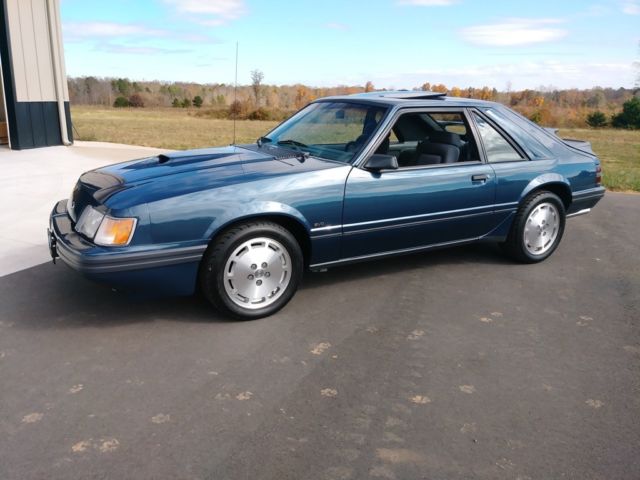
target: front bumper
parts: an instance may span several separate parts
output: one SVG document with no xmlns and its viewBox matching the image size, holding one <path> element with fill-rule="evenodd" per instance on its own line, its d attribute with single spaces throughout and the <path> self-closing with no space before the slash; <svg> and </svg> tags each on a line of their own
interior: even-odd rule
<svg viewBox="0 0 640 480">
<path fill-rule="evenodd" d="M 160 285 L 162 290 L 174 290 L 185 291 L 184 284 L 188 285 L 187 289 L 191 294 L 195 287 L 195 280 L 199 263 L 207 245 L 185 246 L 173 244 L 163 245 L 116 247 L 101 247 L 90 242 L 74 231 L 72 221 L 67 212 L 66 200 L 61 200 L 54 208 L 50 216 L 49 226 L 47 230 L 49 249 L 53 259 L 59 258 L 70 267 L 93 280 L 109 283 L 115 286 L 133 286 L 145 288 Z"/>
</svg>

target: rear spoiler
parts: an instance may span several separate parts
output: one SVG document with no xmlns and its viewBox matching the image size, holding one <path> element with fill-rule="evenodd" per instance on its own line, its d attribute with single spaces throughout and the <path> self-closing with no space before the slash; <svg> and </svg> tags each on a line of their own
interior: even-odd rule
<svg viewBox="0 0 640 480">
<path fill-rule="evenodd" d="M 592 146 L 590 142 L 581 140 L 574 139 L 570 139 L 560 138 L 564 143 L 571 147 L 594 156 L 595 154 L 592 149 Z M 548 132 L 552 134 L 557 137 L 558 135 L 559 129 L 555 128 L 543 128 Z"/>
</svg>

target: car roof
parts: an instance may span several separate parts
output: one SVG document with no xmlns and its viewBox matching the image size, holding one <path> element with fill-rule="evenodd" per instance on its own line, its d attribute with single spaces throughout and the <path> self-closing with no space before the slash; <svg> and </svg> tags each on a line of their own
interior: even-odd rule
<svg viewBox="0 0 640 480">
<path fill-rule="evenodd" d="M 443 93 L 427 91 L 411 91 L 402 90 L 398 91 L 382 91 L 336 96 L 325 97 L 315 100 L 315 102 L 354 102 L 373 104 L 377 104 L 386 106 L 417 107 L 443 107 L 441 106 L 453 107 L 486 106 L 495 105 L 495 102 L 486 101 L 475 99 L 456 97 L 450 97 Z"/>
</svg>

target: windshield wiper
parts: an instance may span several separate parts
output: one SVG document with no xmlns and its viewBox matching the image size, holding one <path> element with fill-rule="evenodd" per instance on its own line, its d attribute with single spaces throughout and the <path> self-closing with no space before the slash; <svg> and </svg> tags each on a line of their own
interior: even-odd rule
<svg viewBox="0 0 640 480">
<path fill-rule="evenodd" d="M 258 138 L 256 144 L 257 142 L 258 147 L 262 147 L 263 144 L 272 142 L 272 139 L 269 138 L 265 136 L 262 136 Z"/>
<path fill-rule="evenodd" d="M 291 146 L 295 146 L 301 148 L 308 148 L 308 145 L 305 144 L 292 139 L 285 139 L 287 140 L 282 140 L 277 142 L 278 145 Z"/>
<path fill-rule="evenodd" d="M 292 139 L 287 139 L 283 140 L 277 142 L 277 145 L 282 146 L 291 146 L 296 147 L 299 152 L 296 157 L 300 162 L 304 162 L 311 154 L 307 151 L 301 149 L 309 147 L 305 144 Z"/>
</svg>

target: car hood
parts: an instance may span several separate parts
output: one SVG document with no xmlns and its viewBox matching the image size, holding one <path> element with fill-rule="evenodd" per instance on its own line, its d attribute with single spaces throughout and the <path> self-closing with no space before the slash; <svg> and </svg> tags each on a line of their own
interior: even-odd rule
<svg viewBox="0 0 640 480">
<path fill-rule="evenodd" d="M 276 155 L 266 150 L 264 152 L 247 145 L 248 148 L 237 146 L 171 152 L 151 157 L 108 166 L 97 170 L 97 172 L 120 178 L 121 183 L 129 184 L 179 174 L 214 169 L 239 167 L 243 170 L 242 166 L 257 162 L 273 162 L 278 156 L 283 160 L 289 159 L 289 163 L 297 162 L 294 151 L 284 155 L 280 152 Z"/>
<path fill-rule="evenodd" d="M 263 179 L 267 177 L 293 174 L 308 171 L 340 167 L 344 164 L 312 157 L 305 158 L 295 151 L 275 146 L 267 145 L 260 147 L 252 145 L 244 145 L 173 152 L 150 157 L 107 166 L 85 173 L 81 176 L 73 195 L 74 203 L 80 208 L 87 204 L 103 204 L 118 194 L 125 191 L 145 189 L 154 192 L 154 197 L 163 196 L 174 196 L 208 188 Z"/>
</svg>

